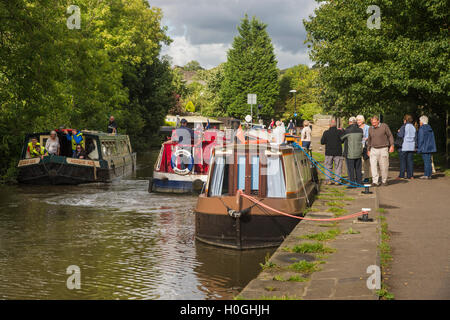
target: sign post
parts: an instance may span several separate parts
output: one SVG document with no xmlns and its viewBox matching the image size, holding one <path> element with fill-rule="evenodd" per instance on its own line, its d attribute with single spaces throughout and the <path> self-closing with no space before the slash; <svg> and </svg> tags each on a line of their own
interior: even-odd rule
<svg viewBox="0 0 450 320">
<path fill-rule="evenodd" d="M 257 101 L 257 95 L 255 94 L 248 94 L 248 101 L 247 103 L 251 105 L 251 116 L 253 120 L 253 114 L 252 109 L 253 105 L 256 105 Z M 251 123 L 251 127 L 252 127 L 253 121 L 252 119 Z"/>
</svg>

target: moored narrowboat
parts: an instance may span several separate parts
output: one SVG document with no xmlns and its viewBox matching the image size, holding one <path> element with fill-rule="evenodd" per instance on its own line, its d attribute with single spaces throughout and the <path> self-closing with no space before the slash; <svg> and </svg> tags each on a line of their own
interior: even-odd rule
<svg viewBox="0 0 450 320">
<path fill-rule="evenodd" d="M 213 147 L 216 146 L 219 140 L 224 141 L 224 132 L 215 130 L 195 131 L 195 140 L 193 144 L 182 144 L 177 141 L 176 130 L 172 133 L 172 139 L 163 143 L 161 147 L 159 155 L 154 167 L 153 176 L 149 182 L 149 192 L 168 193 L 182 193 L 201 192 L 202 189 L 207 179 L 210 160 Z"/>
<path fill-rule="evenodd" d="M 252 249 L 279 246 L 300 220 L 267 209 L 257 204 L 262 203 L 270 207 L 292 216 L 301 216 L 317 191 L 317 175 L 303 151 L 295 148 L 291 144 L 281 145 L 266 143 L 256 143 L 232 144 L 225 146 L 219 146 L 214 149 L 212 160 L 204 192 L 200 193 L 195 210 L 196 231 L 196 239 L 202 242 L 218 246 L 237 249 Z"/>
<path fill-rule="evenodd" d="M 72 129 L 60 129 L 56 131 L 60 146 L 60 150 L 59 155 L 45 155 L 41 157 L 34 157 L 30 154 L 28 146 L 32 137 L 36 137 L 40 146 L 45 146 L 47 140 L 50 136 L 50 132 L 44 132 L 29 134 L 26 135 L 22 151 L 21 158 L 18 164 L 18 180 L 20 183 L 44 185 L 76 184 L 96 182 L 110 182 L 113 180 L 132 173 L 136 167 L 136 153 L 133 153 L 128 135 L 114 135 L 101 132 L 85 130 L 81 131 L 84 139 L 84 143 L 87 153 L 85 159 L 73 158 L 72 142 L 67 139 L 65 132 L 71 133 Z"/>
</svg>

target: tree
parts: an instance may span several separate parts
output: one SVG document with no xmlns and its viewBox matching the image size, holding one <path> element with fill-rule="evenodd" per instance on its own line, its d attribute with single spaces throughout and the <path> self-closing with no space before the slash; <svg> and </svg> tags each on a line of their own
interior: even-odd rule
<svg viewBox="0 0 450 320">
<path fill-rule="evenodd" d="M 429 115 L 438 137 L 444 136 L 445 122 L 446 118 L 445 111 L 449 109 L 449 96 L 450 68 L 448 30 L 449 13 L 447 0 L 402 0 L 394 1 L 382 0 L 342 1 L 338 0 L 323 3 L 308 20 L 304 22 L 308 35 L 307 40 L 312 48 L 311 57 L 317 64 L 320 69 L 319 79 L 323 88 L 321 100 L 329 111 L 346 115 L 361 113 L 368 115 L 377 113 L 402 115 L 407 112 L 419 116 L 424 113 Z M 381 29 L 367 28 L 367 8 L 375 3 L 381 8 Z M 440 139 L 440 146 L 443 150 L 444 139 Z M 401 124 L 400 118 L 395 120 Z"/>
<path fill-rule="evenodd" d="M 204 70 L 204 68 L 199 65 L 201 64 L 197 61 L 194 60 L 189 62 L 182 68 L 186 71 L 195 71 Z"/>
<path fill-rule="evenodd" d="M 232 46 L 227 55 L 227 61 L 224 68 L 224 79 L 220 90 L 221 103 L 226 111 L 227 115 L 243 119 L 241 118 L 250 113 L 250 108 L 247 104 L 247 93 L 257 94 L 257 103 L 263 105 L 260 115 L 266 119 L 270 118 L 274 112 L 274 108 L 279 92 L 277 63 L 272 42 L 266 30 L 267 25 L 261 22 L 254 17 L 250 21 L 246 14 L 238 28 L 239 35 L 235 37 Z"/>
</svg>

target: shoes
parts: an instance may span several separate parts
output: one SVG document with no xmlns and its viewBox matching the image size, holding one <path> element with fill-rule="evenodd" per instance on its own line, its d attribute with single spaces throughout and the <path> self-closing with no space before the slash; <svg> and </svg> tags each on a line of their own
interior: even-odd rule
<svg viewBox="0 0 450 320">
<path fill-rule="evenodd" d="M 382 182 L 381 185 L 383 186 L 387 186 L 388 185 L 387 180 L 386 182 Z"/>
<path fill-rule="evenodd" d="M 431 176 L 422 176 L 418 179 L 432 179 Z"/>
<path fill-rule="evenodd" d="M 372 183 L 372 187 L 378 187 L 381 185 L 378 183 Z"/>
</svg>

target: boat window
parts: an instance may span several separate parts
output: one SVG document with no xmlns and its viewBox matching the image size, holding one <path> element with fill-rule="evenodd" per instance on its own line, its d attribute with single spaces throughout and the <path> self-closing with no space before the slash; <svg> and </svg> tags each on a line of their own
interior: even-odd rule
<svg viewBox="0 0 450 320">
<path fill-rule="evenodd" d="M 223 191 L 228 192 L 228 179 L 225 179 L 225 158 L 223 157 L 219 157 L 215 159 L 213 170 L 211 177 L 211 184 L 209 190 L 209 195 L 212 196 L 221 196 L 223 192 Z M 224 183 L 226 184 L 225 189 L 224 187 Z"/>
<path fill-rule="evenodd" d="M 252 165 L 252 174 L 251 187 L 252 191 L 257 190 L 259 190 L 259 156 L 254 156 L 250 159 L 252 159 L 251 163 Z"/>
<path fill-rule="evenodd" d="M 281 163 L 281 159 L 278 157 L 267 157 L 267 197 L 279 197 L 284 198 L 286 195 L 286 188 L 285 184 L 283 168 Z"/>
<path fill-rule="evenodd" d="M 245 185 L 246 165 L 246 157 L 244 156 L 238 156 L 238 168 L 237 172 L 238 176 L 237 187 L 238 190 L 245 190 Z"/>
</svg>

